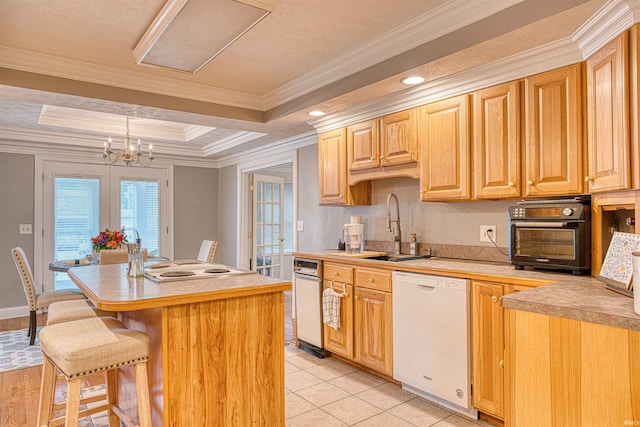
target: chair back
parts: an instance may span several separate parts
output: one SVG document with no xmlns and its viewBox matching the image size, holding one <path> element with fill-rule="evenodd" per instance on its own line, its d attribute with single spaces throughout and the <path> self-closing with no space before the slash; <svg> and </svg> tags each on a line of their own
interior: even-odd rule
<svg viewBox="0 0 640 427">
<path fill-rule="evenodd" d="M 213 262 L 214 257 L 217 245 L 217 241 L 203 240 L 197 258 L 198 261 L 210 263 Z"/>
<path fill-rule="evenodd" d="M 37 295 L 30 265 L 24 252 L 21 246 L 11 249 L 12 257 L 17 268 L 21 279 L 28 302 L 30 311 L 36 310 Z"/>
<path fill-rule="evenodd" d="M 119 264 L 128 263 L 128 253 L 126 249 L 124 250 L 118 249 L 116 250 L 104 250 L 100 251 L 99 259 L 100 258 L 99 264 L 103 265 L 106 264 Z M 147 260 L 147 249 L 143 247 L 143 256 L 145 263 Z"/>
</svg>

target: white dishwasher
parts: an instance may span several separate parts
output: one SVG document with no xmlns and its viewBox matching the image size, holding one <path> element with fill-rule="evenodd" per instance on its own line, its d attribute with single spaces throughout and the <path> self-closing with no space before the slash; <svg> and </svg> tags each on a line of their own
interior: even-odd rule
<svg viewBox="0 0 640 427">
<path fill-rule="evenodd" d="M 403 383 L 403 388 L 472 418 L 477 419 L 477 411 L 472 408 L 471 393 L 471 307 L 470 280 L 404 272 L 394 272 L 392 277 L 393 285 L 393 378 Z"/>
</svg>

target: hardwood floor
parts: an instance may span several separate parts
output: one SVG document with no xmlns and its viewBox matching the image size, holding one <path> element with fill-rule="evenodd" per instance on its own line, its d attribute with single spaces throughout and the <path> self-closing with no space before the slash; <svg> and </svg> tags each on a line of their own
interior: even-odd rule
<svg viewBox="0 0 640 427">
<path fill-rule="evenodd" d="M 18 426 L 31 427 L 36 425 L 37 410 L 42 370 L 42 366 L 28 368 L 0 373 L 0 427 Z M 292 310 L 291 291 L 285 291 L 285 344 L 293 341 L 291 310 Z M 22 318 L 0 319 L 0 332 L 4 331 L 28 328 L 29 320 L 27 316 Z M 82 388 L 103 384 L 103 374 L 96 374 L 87 378 L 83 383 Z M 64 391 L 63 383 L 56 386 L 56 401 L 61 401 Z M 46 315 L 39 315 L 38 325 L 46 324 Z"/>
</svg>

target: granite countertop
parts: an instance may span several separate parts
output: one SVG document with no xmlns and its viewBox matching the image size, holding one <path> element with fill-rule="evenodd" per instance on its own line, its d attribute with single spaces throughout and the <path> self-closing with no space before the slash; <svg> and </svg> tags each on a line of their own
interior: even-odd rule
<svg viewBox="0 0 640 427">
<path fill-rule="evenodd" d="M 391 270 L 443 275 L 480 280 L 496 281 L 527 286 L 532 288 L 503 296 L 502 301 L 505 308 L 527 311 L 633 330 L 640 331 L 640 316 L 633 311 L 633 299 L 605 288 L 602 282 L 590 276 L 585 276 L 531 269 L 517 270 L 510 264 L 497 262 L 486 262 L 475 260 L 451 259 L 437 257 L 393 263 L 386 261 L 362 259 L 350 259 L 339 255 L 336 250 L 321 250 L 310 252 L 296 252 L 293 256 L 345 263 L 359 267 L 383 268 Z"/>
</svg>

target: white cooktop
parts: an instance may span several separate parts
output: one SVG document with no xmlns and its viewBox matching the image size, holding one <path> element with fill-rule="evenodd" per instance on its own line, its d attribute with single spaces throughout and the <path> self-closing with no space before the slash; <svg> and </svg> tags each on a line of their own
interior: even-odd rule
<svg viewBox="0 0 640 427">
<path fill-rule="evenodd" d="M 156 282 L 161 282 L 208 278 L 219 278 L 228 277 L 233 275 L 252 274 L 258 274 L 252 271 L 241 270 L 236 268 L 227 266 L 222 264 L 197 262 L 187 263 L 179 261 L 173 262 L 170 261 L 165 263 L 161 263 L 158 267 L 150 266 L 145 269 L 145 276 L 150 279 Z"/>
</svg>

